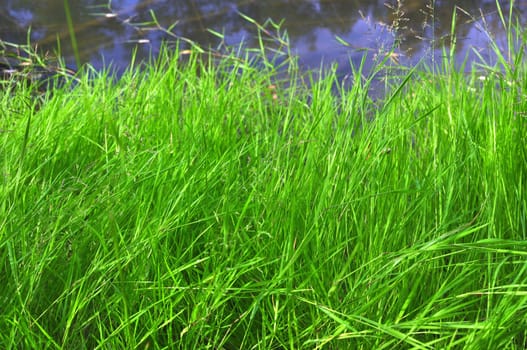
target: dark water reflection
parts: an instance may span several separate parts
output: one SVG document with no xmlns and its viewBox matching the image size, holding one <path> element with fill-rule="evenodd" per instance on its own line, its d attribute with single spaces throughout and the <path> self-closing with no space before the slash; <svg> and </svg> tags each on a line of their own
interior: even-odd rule
<svg viewBox="0 0 527 350">
<path fill-rule="evenodd" d="M 170 38 L 161 31 L 133 25 L 151 21 L 153 12 L 162 26 L 167 27 L 175 23 L 172 33 L 206 46 L 217 46 L 221 41 L 207 30 L 210 29 L 225 34 L 225 43 L 235 45 L 243 40 L 247 46 L 257 46 L 255 26 L 241 17 L 239 11 L 261 23 L 270 18 L 278 22 L 283 21 L 282 28 L 287 31 L 292 51 L 299 55 L 303 66 L 316 69 L 321 63 L 336 62 L 346 71 L 350 60 L 356 64 L 366 51 L 373 56 L 377 53 L 389 50 L 396 41 L 399 45 L 399 59 L 408 64 L 425 57 L 430 60 L 439 55 L 441 45 L 448 45 L 454 9 L 458 7 L 456 20 L 458 59 L 475 58 L 472 48 L 488 58 L 488 33 L 504 44 L 504 34 L 496 8 L 495 0 L 442 1 L 438 0 L 296 0 L 269 0 L 265 1 L 247 0 L 114 0 L 109 3 L 101 0 L 78 0 L 69 2 L 81 59 L 99 68 L 110 64 L 120 72 L 129 64 L 132 49 L 137 46 L 139 59 L 157 52 L 161 40 Z M 69 65 L 74 65 L 73 57 L 64 8 L 62 0 L 1 0 L 0 5 L 0 40 L 26 44 L 28 28 L 31 28 L 31 41 L 42 49 L 54 51 L 60 41 L 61 50 Z M 521 19 L 527 8 L 527 0 L 517 0 L 514 10 Z M 511 1 L 499 1 L 505 13 Z M 349 43 L 348 48 L 337 41 L 336 35 Z"/>
</svg>

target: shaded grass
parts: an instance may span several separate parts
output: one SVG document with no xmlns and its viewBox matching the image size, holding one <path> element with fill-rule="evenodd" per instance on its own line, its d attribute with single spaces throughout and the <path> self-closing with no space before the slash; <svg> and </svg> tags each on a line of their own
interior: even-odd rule
<svg viewBox="0 0 527 350">
<path fill-rule="evenodd" d="M 37 109 L 29 87 L 2 93 L 1 98 L 0 283 L 0 343 L 3 348 L 261 348 L 391 349 L 396 348 L 524 348 L 526 343 L 527 265 L 525 178 L 526 174 L 525 64 L 518 60 L 514 70 L 480 79 L 477 70 L 467 77 L 452 67 L 448 60 L 437 75 L 413 69 L 379 106 L 369 99 L 359 70 L 354 88 L 333 93 L 338 84 L 334 70 L 305 87 L 292 61 L 287 82 L 277 81 L 272 65 L 256 65 L 253 57 L 226 57 L 212 65 L 193 56 L 184 64 L 167 52 L 143 71 L 132 69 L 116 82 L 104 73 L 85 74 L 73 90 L 58 89 Z"/>
</svg>

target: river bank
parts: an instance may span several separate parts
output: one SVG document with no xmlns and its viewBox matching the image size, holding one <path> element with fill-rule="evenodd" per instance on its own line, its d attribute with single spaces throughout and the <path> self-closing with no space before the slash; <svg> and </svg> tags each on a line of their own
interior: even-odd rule
<svg viewBox="0 0 527 350">
<path fill-rule="evenodd" d="M 118 81 L 108 71 L 79 73 L 74 88 L 58 88 L 34 101 L 30 85 L 0 92 L 0 254 L 3 262 L 0 275 L 0 342 L 2 348 L 96 349 L 101 348 L 319 348 L 378 349 L 409 348 L 524 348 L 526 343 L 527 269 L 527 203 L 525 189 L 527 174 L 526 67 L 521 48 L 493 66 L 476 67 L 468 74 L 454 66 L 447 51 L 438 67 L 409 67 L 401 78 L 388 81 L 384 98 L 372 100 L 368 92 L 374 76 L 364 76 L 357 66 L 349 88 L 343 89 L 334 69 L 318 80 L 305 78 L 292 59 L 278 72 L 265 55 L 245 52 L 220 57 L 192 52 L 164 51 L 156 61 L 125 73 Z M 389 56 L 374 72 L 384 72 Z"/>
</svg>

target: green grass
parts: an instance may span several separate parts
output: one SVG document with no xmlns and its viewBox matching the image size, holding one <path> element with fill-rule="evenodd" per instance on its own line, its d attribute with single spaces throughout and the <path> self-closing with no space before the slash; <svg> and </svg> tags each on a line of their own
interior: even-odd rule
<svg viewBox="0 0 527 350">
<path fill-rule="evenodd" d="M 193 55 L 183 64 L 177 53 L 164 55 L 141 71 L 132 69 L 117 81 L 102 73 L 81 74 L 76 85 L 36 99 L 28 86 L 0 91 L 0 345 L 3 349 L 206 349 L 524 349 L 527 342 L 527 166 L 527 67 L 518 51 L 514 66 L 503 56 L 496 66 L 464 74 L 448 60 L 432 74 L 424 66 L 408 71 L 381 101 L 372 101 L 366 93 L 372 80 L 356 72 L 353 89 L 339 89 L 335 71 L 326 72 L 325 78 L 305 85 L 291 60 L 287 79 L 270 64 L 257 64 L 256 56 L 230 55 L 217 61 Z"/>
</svg>

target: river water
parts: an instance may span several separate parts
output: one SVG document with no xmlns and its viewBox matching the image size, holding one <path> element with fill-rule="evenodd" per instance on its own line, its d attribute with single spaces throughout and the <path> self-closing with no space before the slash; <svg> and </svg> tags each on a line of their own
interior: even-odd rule
<svg viewBox="0 0 527 350">
<path fill-rule="evenodd" d="M 68 3 L 81 62 L 88 62 L 98 69 L 110 65 L 119 72 L 129 66 L 132 50 L 136 49 L 138 58 L 142 59 L 157 53 L 161 41 L 182 38 L 206 47 L 217 47 L 221 44 L 234 45 L 244 42 L 247 47 L 258 46 L 255 23 L 244 19 L 243 14 L 262 24 L 269 19 L 281 24 L 282 33 L 287 33 L 291 51 L 299 57 L 301 65 L 306 68 L 318 68 L 321 64 L 338 63 L 344 73 L 350 68 L 349 62 L 357 64 L 366 52 L 372 57 L 387 52 L 395 45 L 397 49 L 394 61 L 410 64 L 422 59 L 430 61 L 441 55 L 441 46 L 449 45 L 454 11 L 458 63 L 467 58 L 472 61 L 479 59 L 476 52 L 486 59 L 492 59 L 489 48 L 489 37 L 497 41 L 502 49 L 506 49 L 505 32 L 499 15 L 497 3 L 508 16 L 510 1 L 480 0 L 450 1 L 430 0 L 268 0 L 113 0 L 75 0 Z M 30 42 L 42 51 L 56 51 L 58 44 L 67 63 L 74 68 L 75 63 L 63 0 L 0 0 L 0 40 L 22 44 L 27 42 L 29 30 Z M 527 12 L 527 0 L 516 0 L 514 4 L 513 12 L 521 22 Z M 168 35 L 154 25 L 152 21 L 154 15 L 160 27 L 171 28 L 173 35 Z M 213 33 L 223 33 L 223 40 Z"/>
</svg>

